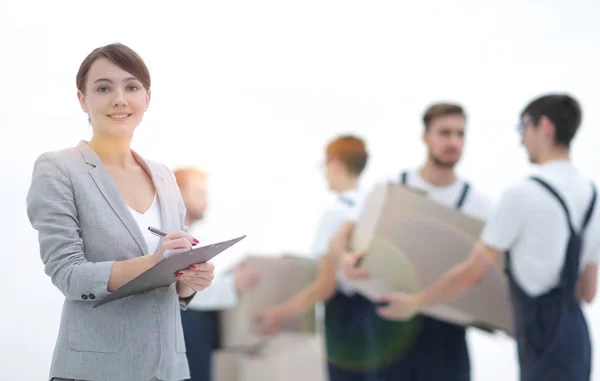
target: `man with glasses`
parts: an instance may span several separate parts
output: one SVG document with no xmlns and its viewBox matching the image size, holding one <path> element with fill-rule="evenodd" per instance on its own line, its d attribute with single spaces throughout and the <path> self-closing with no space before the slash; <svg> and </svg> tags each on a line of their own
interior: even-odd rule
<svg viewBox="0 0 600 381">
<path fill-rule="evenodd" d="M 538 174 L 522 181 L 505 191 L 497 208 L 467 260 L 451 269 L 430 287 L 415 295 L 395 293 L 382 297 L 389 305 L 378 310 L 383 317 L 395 319 L 408 319 L 424 307 L 444 302 L 453 298 L 475 286 L 500 256 L 506 255 L 506 268 L 512 302 L 519 359 L 521 381 L 590 381 L 591 363 L 591 344 L 587 324 L 580 305 L 584 302 L 590 303 L 596 295 L 597 267 L 600 257 L 600 211 L 596 204 L 596 188 L 571 162 L 570 145 L 581 123 L 581 107 L 575 99 L 566 94 L 548 94 L 531 101 L 521 113 L 520 133 L 531 162 L 540 166 Z"/>
</svg>

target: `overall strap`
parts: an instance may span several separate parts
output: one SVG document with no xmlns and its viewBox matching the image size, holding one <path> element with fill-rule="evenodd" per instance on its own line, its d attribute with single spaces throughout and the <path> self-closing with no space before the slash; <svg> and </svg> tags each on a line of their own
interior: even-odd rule
<svg viewBox="0 0 600 381">
<path fill-rule="evenodd" d="M 462 207 L 465 201 L 467 196 L 470 189 L 470 184 L 466 182 L 465 182 L 462 190 L 456 205 L 456 208 L 460 210 Z M 402 185 L 406 185 L 407 183 L 408 174 L 407 171 L 403 171 L 400 175 L 400 181 Z"/>
<path fill-rule="evenodd" d="M 408 175 L 407 171 L 403 171 L 400 175 L 400 180 L 402 185 L 406 185 L 407 183 L 407 179 Z"/>
<path fill-rule="evenodd" d="M 469 183 L 465 182 L 461 193 L 456 205 L 456 208 L 460 210 L 463 204 L 466 199 L 467 195 L 469 191 L 470 187 Z"/>
<path fill-rule="evenodd" d="M 572 223 L 571 216 L 568 208 L 565 202 L 562 197 L 558 194 L 556 190 L 545 181 L 538 177 L 532 176 L 530 179 L 537 182 L 541 185 L 547 190 L 558 200 L 564 211 L 566 215 L 568 224 L 570 229 L 571 233 L 575 233 L 574 227 Z"/>
<path fill-rule="evenodd" d="M 587 226 L 592 216 L 596 201 L 597 195 L 597 191 L 595 185 L 592 183 L 591 185 L 593 194 L 592 195 L 592 199 L 589 206 L 584 218 L 582 226 L 582 232 Z"/>
<path fill-rule="evenodd" d="M 555 189 L 543 180 L 537 177 L 531 177 L 531 179 L 537 182 L 552 194 L 560 203 L 566 215 L 570 231 L 569 243 L 567 247 L 567 252 L 561 273 L 561 279 L 562 287 L 566 289 L 570 289 L 576 286 L 579 272 L 581 256 L 582 238 L 585 229 L 589 222 L 595 205 L 596 197 L 596 188 L 592 183 L 592 188 L 593 192 L 592 199 L 584 216 L 584 219 L 579 233 L 577 233 L 572 223 L 571 216 L 564 200 L 559 195 Z"/>
<path fill-rule="evenodd" d="M 574 226 L 573 226 L 570 214 L 565 202 L 558 194 L 554 188 L 550 186 L 547 182 L 537 177 L 531 177 L 531 179 L 538 182 L 554 195 L 560 203 L 564 210 L 567 216 L 568 221 L 571 231 L 575 232 Z M 582 234 L 588 224 L 590 220 L 595 206 L 597 195 L 597 191 L 595 186 L 592 182 L 591 186 L 592 188 L 592 198 L 585 214 L 584 218 L 579 234 Z"/>
</svg>

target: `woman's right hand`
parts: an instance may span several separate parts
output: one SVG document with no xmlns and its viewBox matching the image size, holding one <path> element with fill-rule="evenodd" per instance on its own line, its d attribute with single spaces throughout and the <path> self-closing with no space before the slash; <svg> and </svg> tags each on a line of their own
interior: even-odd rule
<svg viewBox="0 0 600 381">
<path fill-rule="evenodd" d="M 193 245 L 199 243 L 199 241 L 187 233 L 183 231 L 176 231 L 168 234 L 164 237 L 162 243 L 160 247 L 152 256 L 154 260 L 154 263 L 158 263 L 164 258 L 172 254 L 181 252 L 185 252 L 191 249 Z"/>
</svg>

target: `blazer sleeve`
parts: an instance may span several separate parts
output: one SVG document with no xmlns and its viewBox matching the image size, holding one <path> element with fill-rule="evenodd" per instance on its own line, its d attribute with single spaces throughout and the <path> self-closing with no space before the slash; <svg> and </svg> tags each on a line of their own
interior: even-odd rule
<svg viewBox="0 0 600 381">
<path fill-rule="evenodd" d="M 44 153 L 35 161 L 31 183 L 26 200 L 28 217 L 33 228 L 38 231 L 38 236 L 41 258 L 44 264 L 46 273 L 51 279 L 53 284 L 69 299 L 92 302 L 109 294 L 107 288 L 109 279 L 114 261 L 91 262 L 86 259 L 83 249 L 83 243 L 80 233 L 77 205 L 68 173 L 56 155 L 51 153 Z"/>
</svg>

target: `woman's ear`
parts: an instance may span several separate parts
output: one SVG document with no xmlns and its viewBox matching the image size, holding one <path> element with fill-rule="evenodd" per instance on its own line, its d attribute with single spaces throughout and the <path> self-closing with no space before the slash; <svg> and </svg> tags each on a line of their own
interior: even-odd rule
<svg viewBox="0 0 600 381">
<path fill-rule="evenodd" d="M 151 90 L 148 90 L 147 93 L 146 98 L 146 102 L 145 111 L 147 111 L 150 103 L 151 97 Z"/>
<path fill-rule="evenodd" d="M 77 92 L 77 96 L 81 107 L 84 112 L 87 113 L 88 113 L 87 106 L 85 100 L 85 96 L 79 89 Z"/>
</svg>

